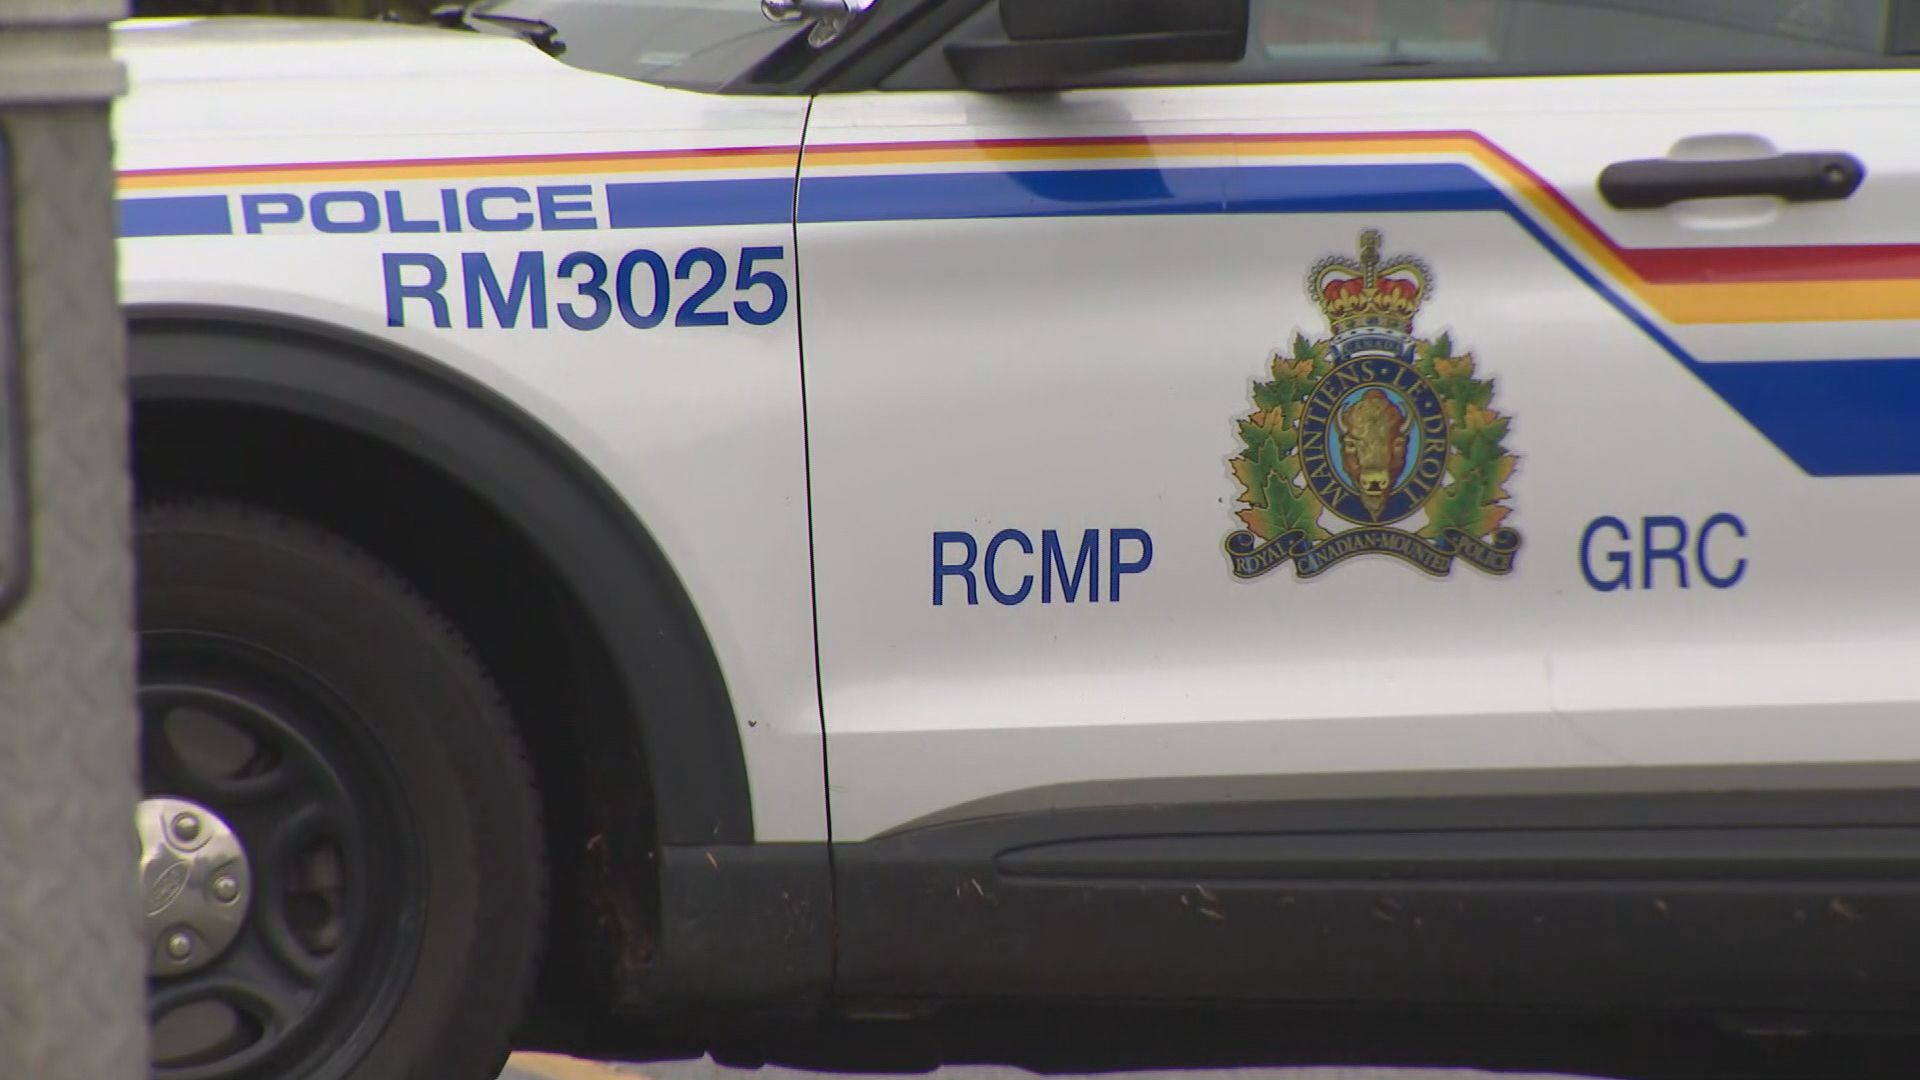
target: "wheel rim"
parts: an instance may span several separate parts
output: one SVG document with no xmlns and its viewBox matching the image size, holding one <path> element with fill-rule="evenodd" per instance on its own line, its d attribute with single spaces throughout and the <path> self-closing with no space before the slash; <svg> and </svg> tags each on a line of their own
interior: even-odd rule
<svg viewBox="0 0 1920 1080">
<path fill-rule="evenodd" d="M 324 1060 L 338 1063 L 320 1075 L 344 1072 L 389 1015 L 419 947 L 424 874 L 410 853 L 418 850 L 390 767 L 361 719 L 314 675 L 278 656 L 233 640 L 201 633 L 143 633 L 140 705 L 145 804 L 143 840 L 186 812 L 199 836 L 230 836 L 242 856 L 245 908 L 224 940 L 217 917 L 231 884 L 215 885 L 215 867 L 167 873 L 167 854 L 143 843 L 144 884 L 150 913 L 181 884 L 187 901 L 202 882 L 213 904 L 172 919 L 182 900 L 150 920 L 148 1004 L 154 1080 L 217 1080 L 305 1074 Z M 182 932 L 195 939 L 180 959 Z M 203 927 L 194 911 L 214 921 Z"/>
</svg>

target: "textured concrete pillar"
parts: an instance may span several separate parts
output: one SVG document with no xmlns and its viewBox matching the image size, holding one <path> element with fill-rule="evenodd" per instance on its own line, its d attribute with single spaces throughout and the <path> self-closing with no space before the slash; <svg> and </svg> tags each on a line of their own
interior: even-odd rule
<svg viewBox="0 0 1920 1080">
<path fill-rule="evenodd" d="M 109 106 L 123 78 L 109 57 L 106 23 L 124 11 L 123 0 L 0 0 L 0 375 L 0 663 L 0 1077 L 36 1080 L 133 1080 L 145 1076 L 144 963 L 138 931 L 137 844 L 132 815 L 138 788 L 133 682 L 124 336 L 116 299 Z"/>
</svg>

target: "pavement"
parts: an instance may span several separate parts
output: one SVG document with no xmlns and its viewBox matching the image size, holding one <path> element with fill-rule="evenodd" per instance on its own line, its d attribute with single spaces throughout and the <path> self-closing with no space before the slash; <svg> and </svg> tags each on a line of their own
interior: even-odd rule
<svg viewBox="0 0 1920 1080">
<path fill-rule="evenodd" d="M 653 1080 L 822 1080 L 822 1074 L 772 1067 L 756 1070 L 738 1070 L 721 1067 L 708 1060 L 641 1065 L 601 1064 L 552 1055 L 516 1054 L 499 1080 L 635 1080 L 638 1076 Z M 1098 1080 L 1330 1080 L 1580 1080 L 1568 1077 L 1498 1075 L 1470 1071 L 1331 1068 L 1243 1069 L 1209 1071 L 1202 1073 L 1152 1072 L 1105 1074 Z M 991 1067 L 968 1067 L 939 1070 L 931 1074 L 916 1074 L 914 1080 L 1036 1080 L 1035 1075 L 1018 1069 Z M 1068 1077 L 1050 1077 L 1046 1080 L 1072 1080 Z M 881 1080 L 876 1076 L 861 1080 Z"/>
</svg>

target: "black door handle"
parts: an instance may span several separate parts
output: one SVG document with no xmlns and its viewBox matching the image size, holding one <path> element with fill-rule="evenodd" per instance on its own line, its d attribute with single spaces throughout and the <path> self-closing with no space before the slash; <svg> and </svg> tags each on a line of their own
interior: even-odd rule
<svg viewBox="0 0 1920 1080">
<path fill-rule="evenodd" d="M 1600 192 L 1609 204 L 1621 210 L 1658 209 L 1686 199 L 1771 196 L 1794 202 L 1845 199 L 1856 191 L 1864 179 L 1865 167 L 1858 159 L 1847 153 L 1793 153 L 1765 158 L 1721 161 L 1641 160 L 1614 163 L 1602 171 L 1599 181 Z"/>
</svg>

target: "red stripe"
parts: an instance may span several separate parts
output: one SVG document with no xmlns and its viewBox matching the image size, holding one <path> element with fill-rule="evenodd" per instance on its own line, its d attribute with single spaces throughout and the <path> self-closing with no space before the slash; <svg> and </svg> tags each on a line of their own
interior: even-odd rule
<svg viewBox="0 0 1920 1080">
<path fill-rule="evenodd" d="M 1099 145 L 1144 146 L 1223 142 L 1263 144 L 1305 144 L 1338 140 L 1390 142 L 1459 139 L 1473 142 L 1519 172 L 1647 283 L 1660 284 L 1920 279 L 1920 245 L 1873 245 L 1782 247 L 1733 247 L 1690 249 L 1623 249 L 1566 197 L 1525 164 L 1475 131 L 1443 131 L 1251 133 L 1171 133 L 1150 135 L 869 142 L 815 146 L 822 152 L 904 152 L 971 147 L 985 150 Z M 303 164 L 214 166 L 128 171 L 120 174 L 128 178 L 270 172 L 294 175 L 345 169 L 487 165 L 509 169 L 516 165 L 567 163 L 593 164 L 681 157 L 737 157 L 773 153 L 797 153 L 801 148 L 789 145 L 651 150 L 540 155 L 368 160 Z"/>
<path fill-rule="evenodd" d="M 1482 136 L 1468 131 L 1398 132 L 1351 133 L 1317 132 L 1281 133 L 1168 133 L 1141 135 L 1042 137 L 810 144 L 807 149 L 824 152 L 905 152 L 965 148 L 988 150 L 1001 149 L 1065 148 L 1087 146 L 1169 146 L 1202 143 L 1303 144 L 1337 141 L 1397 142 L 1455 138 L 1471 140 L 1497 152 Z"/>
<path fill-rule="evenodd" d="M 1762 247 L 1693 249 L 1636 249 L 1621 252 L 1623 258 L 1646 282 L 1657 284 L 1880 280 L 1920 278 L 1920 245 L 1855 245 L 1851 246 Z"/>
</svg>

